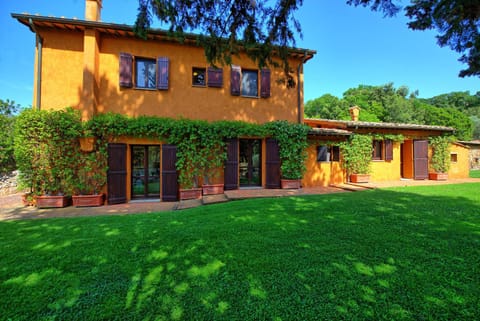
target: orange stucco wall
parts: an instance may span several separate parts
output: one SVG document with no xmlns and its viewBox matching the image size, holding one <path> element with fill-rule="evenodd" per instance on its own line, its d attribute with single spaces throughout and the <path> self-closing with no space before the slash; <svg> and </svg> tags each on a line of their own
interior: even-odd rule
<svg viewBox="0 0 480 321">
<path fill-rule="evenodd" d="M 317 145 L 323 145 L 326 143 L 319 142 L 311 143 L 307 149 L 306 172 L 302 181 L 302 187 L 313 187 L 328 186 L 334 184 L 339 184 L 343 183 L 345 179 L 345 175 L 340 162 L 317 162 Z"/>
<path fill-rule="evenodd" d="M 83 74 L 84 59 L 83 50 L 83 33 L 77 32 L 71 32 L 68 34 L 58 31 L 40 30 L 43 39 L 42 62 L 41 93 L 41 109 L 63 109 L 66 107 L 77 107 L 80 102 Z M 37 93 L 34 93 L 34 99 L 32 105 L 36 107 L 36 97 Z M 35 88 L 37 76 L 35 67 Z"/>
<path fill-rule="evenodd" d="M 448 174 L 450 178 L 469 178 L 469 148 L 465 146 L 457 144 L 452 144 L 450 150 L 450 154 L 456 154 L 456 162 L 452 161 Z"/>
<path fill-rule="evenodd" d="M 394 141 L 393 146 L 393 160 L 389 161 L 382 160 L 378 160 L 371 161 L 371 173 L 370 175 L 371 181 L 380 181 L 399 180 L 401 177 L 401 164 L 400 143 Z"/>
<path fill-rule="evenodd" d="M 41 105 L 42 109 L 60 109 L 71 106 L 82 110 L 82 114 L 85 120 L 95 113 L 112 112 L 126 114 L 130 116 L 155 115 L 166 117 L 212 120 L 239 120 L 258 123 L 276 120 L 298 121 L 298 88 L 288 88 L 277 81 L 284 77 L 282 69 L 271 69 L 271 98 L 249 98 L 230 95 L 230 66 L 223 66 L 223 88 L 196 87 L 192 86 L 192 67 L 208 67 L 202 48 L 164 41 L 146 41 L 136 38 L 114 37 L 87 30 L 83 32 L 67 32 L 47 30 L 39 30 L 43 40 Z M 169 89 L 165 91 L 157 90 L 146 90 L 131 88 L 119 88 L 119 52 L 125 52 L 137 57 L 154 58 L 161 56 L 168 57 L 170 61 L 169 80 Z M 234 57 L 233 63 L 247 69 L 259 69 L 256 65 L 244 55 L 239 58 Z M 303 74 L 297 79 L 296 70 L 301 61 L 292 59 L 290 63 L 298 86 L 303 90 Z M 300 107 L 303 115 L 303 102 Z"/>
</svg>

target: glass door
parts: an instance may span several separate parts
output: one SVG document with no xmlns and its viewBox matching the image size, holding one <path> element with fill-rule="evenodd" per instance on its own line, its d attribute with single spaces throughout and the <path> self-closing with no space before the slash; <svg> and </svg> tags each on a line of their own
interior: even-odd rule
<svg viewBox="0 0 480 321">
<path fill-rule="evenodd" d="M 132 198 L 156 198 L 160 197 L 160 146 L 156 145 L 134 145 L 132 148 L 132 175 L 131 179 L 132 185 Z"/>
<path fill-rule="evenodd" d="M 261 140 L 248 139 L 240 140 L 240 156 L 239 160 L 240 182 L 240 186 L 261 186 Z"/>
</svg>

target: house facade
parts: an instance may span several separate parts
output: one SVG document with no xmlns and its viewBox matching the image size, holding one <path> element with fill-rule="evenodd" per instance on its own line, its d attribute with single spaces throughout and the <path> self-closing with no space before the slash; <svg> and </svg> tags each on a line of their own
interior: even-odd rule
<svg viewBox="0 0 480 321">
<path fill-rule="evenodd" d="M 277 120 L 285 120 L 292 123 L 303 123 L 303 65 L 316 54 L 314 50 L 289 49 L 289 61 L 295 86 L 286 86 L 284 71 L 280 68 L 261 69 L 244 54 L 234 56 L 232 66 L 211 67 L 206 61 L 203 48 L 196 45 L 196 35 L 187 35 L 184 42 L 180 43 L 161 30 L 149 30 L 146 41 L 135 36 L 132 26 L 101 22 L 102 0 L 86 0 L 85 20 L 81 20 L 24 14 L 11 14 L 14 18 L 29 28 L 36 35 L 36 44 L 33 106 L 38 109 L 59 110 L 71 107 L 80 111 L 83 120 L 89 120 L 95 115 L 111 112 L 133 117 L 150 116 L 211 121 L 231 120 L 259 124 Z M 176 170 L 171 166 L 176 154 L 165 141 L 133 137 L 114 137 L 109 148 L 108 199 L 110 203 L 121 202 L 137 198 L 160 198 L 164 200 L 174 200 L 178 187 L 162 174 Z M 265 138 L 251 137 L 240 137 L 230 144 L 228 158 L 236 160 L 237 175 L 229 179 L 229 188 L 248 186 L 267 187 L 267 156 L 270 146 Z"/>
<path fill-rule="evenodd" d="M 469 147 L 470 151 L 469 152 L 469 157 L 470 169 L 475 170 L 480 170 L 480 140 L 474 140 L 472 141 L 461 141 L 460 144 Z"/>
<path fill-rule="evenodd" d="M 364 122 L 353 119 L 349 121 L 318 119 L 305 119 L 305 123 L 313 129 L 310 138 L 310 145 L 308 149 L 307 172 L 303 180 L 303 186 L 309 187 L 318 186 L 325 186 L 347 182 L 348 178 L 342 169 L 340 152 L 338 144 L 347 140 L 349 136 L 358 134 L 369 135 L 373 137 L 373 150 L 370 164 L 371 168 L 370 178 L 371 182 L 390 181 L 405 179 L 423 180 L 429 178 L 429 173 L 433 171 L 431 163 L 432 149 L 429 143 L 429 138 L 446 134 L 453 134 L 454 128 L 448 127 L 411 124 Z M 453 179 L 460 178 L 467 178 L 469 174 L 468 161 L 469 149 L 464 145 L 455 143 L 450 145 L 450 168 L 448 172 L 448 177 Z"/>
<path fill-rule="evenodd" d="M 294 87 L 286 86 L 283 69 L 261 69 L 244 54 L 233 57 L 232 66 L 211 67 L 206 61 L 203 48 L 196 45 L 196 35 L 187 35 L 184 42 L 180 43 L 161 30 L 149 30 L 146 41 L 135 36 L 132 26 L 101 22 L 102 0 L 86 0 L 85 20 L 18 14 L 11 15 L 36 35 L 33 107 L 38 109 L 59 110 L 71 107 L 80 111 L 83 120 L 88 120 L 97 115 L 111 112 L 132 117 L 151 116 L 212 121 L 230 120 L 258 124 L 279 120 L 307 124 L 312 128 L 306 166 L 307 171 L 302 181 L 304 187 L 323 186 L 345 182 L 347 177 L 341 166 L 341 158 L 336 143 L 344 141 L 353 133 L 402 134 L 406 139 L 401 142 L 375 141 L 377 154 L 372 161 L 372 181 L 395 180 L 402 178 L 425 179 L 423 172 L 428 163 L 418 164 L 418 148 L 428 148 L 428 137 L 453 132 L 447 127 L 369 123 L 303 119 L 303 65 L 317 53 L 312 50 L 295 48 L 289 49 L 289 64 L 292 69 Z M 169 201 L 177 200 L 178 186 L 175 164 L 175 147 L 162 140 L 122 136 L 111 138 L 108 151 L 107 199 L 109 203 L 120 203 L 134 199 L 153 198 Z M 277 184 L 270 184 L 272 176 L 279 176 L 278 147 L 270 138 L 250 137 L 239 137 L 228 141 L 226 167 L 218 179 L 228 189 L 248 187 L 278 188 Z M 452 177 L 465 175 L 463 169 L 455 172 Z M 463 150 L 458 152 L 458 159 L 463 159 Z"/>
</svg>

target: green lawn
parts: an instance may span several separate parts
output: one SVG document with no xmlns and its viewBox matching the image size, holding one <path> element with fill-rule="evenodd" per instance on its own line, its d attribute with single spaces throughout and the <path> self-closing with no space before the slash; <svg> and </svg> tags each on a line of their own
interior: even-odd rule
<svg viewBox="0 0 480 321">
<path fill-rule="evenodd" d="M 0 223 L 0 320 L 297 320 L 480 320 L 480 183 L 431 187 L 412 187 L 328 195 L 238 201 L 181 211 L 142 215 L 16 221 Z"/>
<path fill-rule="evenodd" d="M 470 175 L 468 175 L 472 178 L 480 178 L 480 170 L 470 170 Z"/>
</svg>

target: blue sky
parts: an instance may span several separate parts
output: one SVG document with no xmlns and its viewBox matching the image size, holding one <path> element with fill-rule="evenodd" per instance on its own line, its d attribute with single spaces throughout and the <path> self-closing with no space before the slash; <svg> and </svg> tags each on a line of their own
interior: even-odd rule
<svg viewBox="0 0 480 321">
<path fill-rule="evenodd" d="M 372 12 L 368 9 L 347 6 L 343 0 L 304 0 L 304 6 L 295 14 L 301 23 L 303 31 L 303 39 L 297 39 L 297 47 L 317 50 L 317 55 L 305 65 L 305 101 L 313 99 L 327 93 L 340 97 L 348 89 L 362 85 L 380 85 L 393 82 L 396 87 L 404 85 L 412 90 L 418 90 L 421 97 L 429 97 L 454 91 L 469 91 L 473 94 L 480 90 L 480 78 L 459 78 L 458 73 L 464 66 L 457 61 L 459 55 L 448 48 L 441 48 L 436 44 L 435 31 L 422 32 L 409 30 L 406 25 L 407 19 L 401 15 L 395 18 L 384 18 L 381 13 Z M 32 100 L 35 37 L 28 28 L 11 18 L 10 13 L 27 13 L 40 15 L 84 19 L 84 0 L 23 0 L 19 1 L 3 0 L 0 4 L 0 42 L 2 46 L 0 53 L 0 99 L 10 99 L 23 106 L 31 106 Z M 103 0 L 102 20 L 106 22 L 133 24 L 136 16 L 138 0 Z"/>
</svg>

